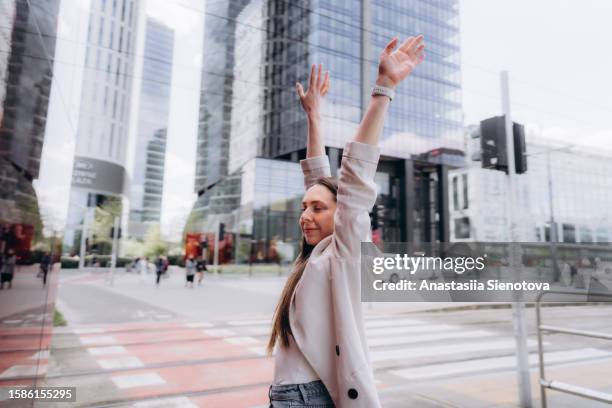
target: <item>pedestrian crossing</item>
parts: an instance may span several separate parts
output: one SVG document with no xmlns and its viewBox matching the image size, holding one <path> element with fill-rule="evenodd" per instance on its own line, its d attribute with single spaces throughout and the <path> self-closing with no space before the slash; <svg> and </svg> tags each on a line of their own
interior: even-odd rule
<svg viewBox="0 0 612 408">
<path fill-rule="evenodd" d="M 81 378 L 78 372 L 64 373 L 67 377 L 49 371 L 51 386 L 69 385 L 77 381 L 80 385 L 80 395 L 101 394 L 118 401 L 130 399 L 124 406 L 154 407 L 159 406 L 226 406 L 252 408 L 267 405 L 267 387 L 273 378 L 273 359 L 265 352 L 271 324 L 270 319 L 255 318 L 242 320 L 170 322 L 141 325 L 105 325 L 76 328 L 55 335 L 76 338 L 65 351 L 84 354 Z M 433 317 L 366 316 L 365 327 L 377 387 L 383 392 L 385 388 L 400 387 L 408 380 L 424 382 L 515 371 L 515 339 L 509 327 L 504 330 L 481 325 L 458 324 L 452 320 Z M 566 350 L 552 349 L 545 354 L 547 365 L 586 364 L 596 361 L 612 361 L 612 350 L 592 347 L 574 347 Z M 0 373 L 0 380 L 27 375 L 24 367 L 16 367 Z M 532 339 L 528 342 L 530 366 L 537 366 L 536 342 Z M 93 404 L 101 401 L 93 400 L 85 402 Z"/>
</svg>

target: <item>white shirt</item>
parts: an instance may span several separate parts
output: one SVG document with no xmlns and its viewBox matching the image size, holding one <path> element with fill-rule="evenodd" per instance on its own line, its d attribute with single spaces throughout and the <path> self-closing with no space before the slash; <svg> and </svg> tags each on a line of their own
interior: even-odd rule
<svg viewBox="0 0 612 408">
<path fill-rule="evenodd" d="M 275 349 L 275 359 L 274 376 L 273 385 L 302 384 L 314 381 L 319 380 L 318 376 L 295 343 L 293 336 L 289 336 L 289 347 L 284 347 L 280 345 L 280 339 L 277 343 Z"/>
</svg>

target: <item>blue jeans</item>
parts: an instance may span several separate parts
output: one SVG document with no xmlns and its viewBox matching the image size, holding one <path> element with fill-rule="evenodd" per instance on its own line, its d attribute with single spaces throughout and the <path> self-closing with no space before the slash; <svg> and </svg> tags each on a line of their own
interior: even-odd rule
<svg viewBox="0 0 612 408">
<path fill-rule="evenodd" d="M 335 406 L 332 399 L 322 381 L 319 380 L 308 383 L 302 384 L 276 385 L 271 385 L 269 392 L 270 408 L 334 408 Z"/>
</svg>

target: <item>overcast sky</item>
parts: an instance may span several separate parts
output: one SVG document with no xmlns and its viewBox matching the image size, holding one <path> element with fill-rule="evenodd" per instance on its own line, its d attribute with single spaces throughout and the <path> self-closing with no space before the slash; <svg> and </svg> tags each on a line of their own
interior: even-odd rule
<svg viewBox="0 0 612 408">
<path fill-rule="evenodd" d="M 612 15 L 612 2 L 607 0 L 564 1 L 560 0 L 461 0 L 461 32 L 464 116 L 466 124 L 476 123 L 483 118 L 501 113 L 499 74 L 501 70 L 509 70 L 513 120 L 527 124 L 530 130 L 538 134 L 571 143 L 585 144 L 612 151 L 612 24 L 608 23 Z M 175 29 L 175 61 L 173 72 L 162 218 L 163 230 L 168 237 L 179 238 L 182 224 L 194 200 L 193 185 L 198 114 L 201 59 L 203 14 L 203 2 L 195 0 L 180 0 L 181 6 L 176 5 L 179 0 L 150 0 L 146 7 L 148 15 L 162 20 Z M 80 79 L 89 0 L 63 0 L 60 11 L 55 71 L 39 180 L 35 184 L 44 220 L 57 229 L 63 229 L 66 217 L 74 143 L 80 97 Z"/>
</svg>

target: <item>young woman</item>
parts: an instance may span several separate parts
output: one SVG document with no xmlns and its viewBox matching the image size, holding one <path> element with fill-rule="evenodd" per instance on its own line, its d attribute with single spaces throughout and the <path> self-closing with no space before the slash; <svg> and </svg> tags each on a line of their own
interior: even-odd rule
<svg viewBox="0 0 612 408">
<path fill-rule="evenodd" d="M 306 190 L 302 203 L 303 211 L 299 221 L 303 235 L 302 248 L 276 308 L 268 349 L 270 354 L 276 347 L 274 381 L 269 390 L 270 407 L 352 407 L 375 408 L 380 405 L 369 361 L 360 300 L 360 243 L 367 239 L 370 226 L 369 211 L 376 201 L 376 187 L 373 181 L 379 157 L 378 140 L 384 124 L 384 117 L 393 96 L 393 90 L 423 59 L 423 36 L 410 37 L 397 48 L 398 38 L 391 40 L 380 55 L 378 75 L 370 103 L 353 141 L 345 146 L 337 184 L 330 176 L 329 163 L 321 144 L 319 106 L 329 87 L 329 73 L 323 78 L 321 64 L 316 74 L 312 65 L 307 92 L 297 83 L 297 91 L 302 105 L 308 116 L 307 158 L 301 162 Z"/>
</svg>

